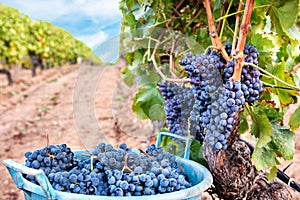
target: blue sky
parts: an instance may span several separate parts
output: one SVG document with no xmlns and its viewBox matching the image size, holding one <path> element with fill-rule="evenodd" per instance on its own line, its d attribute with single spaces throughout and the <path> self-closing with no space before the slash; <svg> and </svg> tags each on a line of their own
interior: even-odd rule
<svg viewBox="0 0 300 200">
<path fill-rule="evenodd" d="M 119 10 L 119 0 L 0 0 L 0 3 L 16 8 L 21 12 L 24 13 L 34 20 L 39 19 L 50 22 L 57 26 L 64 28 L 76 37 L 86 43 L 90 47 L 94 47 L 112 37 L 116 37 L 120 32 L 121 18 L 122 16 Z"/>
</svg>

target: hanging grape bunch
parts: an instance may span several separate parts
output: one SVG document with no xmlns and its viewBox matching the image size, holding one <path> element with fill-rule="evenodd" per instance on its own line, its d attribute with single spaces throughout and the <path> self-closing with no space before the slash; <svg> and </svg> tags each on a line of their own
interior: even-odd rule
<svg viewBox="0 0 300 200">
<path fill-rule="evenodd" d="M 158 84 L 159 88 L 160 91 L 163 96 L 165 101 L 166 121 L 168 126 L 171 133 L 179 135 L 186 136 L 188 135 L 188 119 L 194 103 L 193 93 L 190 87 L 181 87 L 181 86 L 174 83 L 166 82 L 162 82 Z"/>
<path fill-rule="evenodd" d="M 181 89 L 183 94 L 185 93 L 177 84 L 165 82 L 159 84 L 159 88 L 165 100 L 166 106 L 165 108 L 169 132 L 185 136 L 189 134 L 202 143 L 204 141 L 213 150 L 226 150 L 228 146 L 227 142 L 233 128 L 238 125 L 236 118 L 237 113 L 247 101 L 250 106 L 259 98 L 259 94 L 263 91 L 260 79 L 260 71 L 252 66 L 246 65 L 242 68 L 241 81 L 234 81 L 230 80 L 234 72 L 234 59 L 226 63 L 225 59 L 216 51 L 208 51 L 208 54 L 194 55 L 190 52 L 186 54 L 186 57 L 180 60 L 180 63 L 188 73 L 191 86 L 195 98 L 189 102 L 195 101 L 190 110 L 186 108 L 184 114 L 180 113 L 183 101 L 186 104 L 188 98 L 180 102 L 177 97 L 174 91 L 178 92 Z M 244 56 L 245 62 L 258 65 L 258 54 L 257 49 L 253 46 L 245 44 Z M 226 52 L 230 55 L 232 45 L 225 45 Z M 182 95 L 181 97 L 189 97 L 188 95 Z"/>
<path fill-rule="evenodd" d="M 259 95 L 262 91 L 262 84 L 260 80 L 260 71 L 257 69 L 251 66 L 247 65 L 245 65 L 242 70 L 241 79 L 241 87 L 245 97 L 246 101 L 250 104 L 254 103 L 254 101 L 259 99 Z M 245 47 L 244 52 L 244 56 L 245 62 L 255 64 L 253 65 L 258 65 L 258 58 L 259 54 L 256 48 L 255 47 L 248 44 L 246 44 Z M 226 65 L 223 76 L 225 81 L 232 77 L 234 69 L 234 61 L 229 61 Z M 231 52 L 232 45 L 230 44 L 229 44 L 225 46 L 229 55 Z"/>
</svg>

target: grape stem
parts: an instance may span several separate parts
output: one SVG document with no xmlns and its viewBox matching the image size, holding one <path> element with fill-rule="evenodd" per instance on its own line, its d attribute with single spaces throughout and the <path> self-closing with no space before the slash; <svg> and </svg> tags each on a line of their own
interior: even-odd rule
<svg viewBox="0 0 300 200">
<path fill-rule="evenodd" d="M 287 90 L 295 90 L 295 89 L 287 87 L 285 87 L 274 85 L 261 81 L 265 87 L 269 87 L 275 89 L 277 88 Z"/>
<path fill-rule="evenodd" d="M 209 35 L 211 39 L 213 45 L 217 50 L 221 51 L 221 53 L 224 59 L 228 62 L 230 59 L 219 37 L 217 31 L 214 21 L 213 17 L 209 0 L 204 0 L 204 4 L 206 11 L 208 22 L 209 31 Z"/>
<path fill-rule="evenodd" d="M 235 54 L 235 50 L 237 39 L 238 32 L 239 28 L 239 24 L 241 15 L 238 13 L 236 16 L 235 28 L 234 33 L 232 45 L 231 55 L 234 55 Z M 240 1 L 238 8 L 238 12 L 241 11 L 243 5 L 243 1 L 241 0 Z"/>
<path fill-rule="evenodd" d="M 232 78 L 231 76 L 231 80 L 236 81 L 240 81 L 241 77 L 241 75 L 244 59 L 243 53 L 244 51 L 244 47 L 246 42 L 246 38 L 248 34 L 250 25 L 251 25 L 251 16 L 254 4 L 254 0 L 247 0 L 246 2 L 245 9 L 242 21 L 240 28 L 239 38 L 237 46 L 235 53 L 233 56 L 235 59 L 234 72 Z"/>
<path fill-rule="evenodd" d="M 227 19 L 225 18 L 221 21 L 223 21 L 222 24 L 221 30 L 219 36 L 220 34 L 220 38 L 222 38 L 223 32 L 225 25 Z M 231 0 L 229 3 L 227 10 L 225 15 L 228 15 L 229 12 L 233 2 L 233 0 Z"/>
<path fill-rule="evenodd" d="M 293 68 L 292 72 L 291 73 L 295 74 L 300 66 L 300 62 L 296 64 Z"/>
<path fill-rule="evenodd" d="M 96 156 L 91 156 L 90 158 L 91 172 L 94 170 L 93 165 L 93 160 L 95 157 Z"/>
<path fill-rule="evenodd" d="M 227 18 L 241 13 L 245 11 L 243 10 L 239 10 L 239 11 L 231 13 L 227 15 L 225 15 L 217 19 L 216 18 L 216 22 L 218 22 L 224 19 L 225 18 Z M 256 6 L 252 8 L 254 9 L 268 7 L 271 5 L 260 5 L 262 6 Z"/>
<path fill-rule="evenodd" d="M 122 171 L 123 172 L 126 170 L 130 171 L 128 172 L 133 172 L 133 170 L 131 170 L 128 166 L 128 158 L 129 154 L 127 153 L 125 156 L 124 165 Z"/>
<path fill-rule="evenodd" d="M 141 149 L 138 149 L 138 150 L 149 158 L 153 157 Z"/>
<path fill-rule="evenodd" d="M 176 6 L 175 9 L 178 10 L 182 4 L 183 4 L 185 0 L 181 0 Z"/>
<path fill-rule="evenodd" d="M 286 86 L 287 86 L 292 89 L 298 92 L 300 92 L 300 88 L 297 88 L 297 87 L 290 84 L 280 79 L 269 72 L 254 64 L 253 63 L 243 62 L 243 65 L 248 65 L 253 67 L 256 68 L 262 72 L 266 74 L 272 78 L 276 80 Z"/>
</svg>

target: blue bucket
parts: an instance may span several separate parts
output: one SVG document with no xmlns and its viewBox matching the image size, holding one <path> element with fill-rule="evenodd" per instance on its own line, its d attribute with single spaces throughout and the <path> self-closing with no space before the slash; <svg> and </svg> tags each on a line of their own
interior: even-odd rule
<svg viewBox="0 0 300 200">
<path fill-rule="evenodd" d="M 189 180 L 194 186 L 183 190 L 170 193 L 153 195 L 147 196 L 125 197 L 96 196 L 92 195 L 86 195 L 63 192 L 54 190 L 43 171 L 29 168 L 10 159 L 4 160 L 3 163 L 8 169 L 17 187 L 23 190 L 26 200 L 47 200 L 51 199 L 74 200 L 115 200 L 119 199 L 126 200 L 180 200 L 184 199 L 189 200 L 197 200 L 201 199 L 201 195 L 204 191 L 210 187 L 213 181 L 212 176 L 208 170 L 203 166 L 193 161 L 181 158 L 177 158 L 177 162 L 182 168 L 187 176 L 188 176 Z M 35 177 L 39 184 L 39 185 L 34 184 L 25 179 L 22 174 L 30 175 Z M 82 159 L 87 159 L 79 155 L 87 153 L 89 152 L 85 151 L 73 151 L 77 158 Z"/>
</svg>

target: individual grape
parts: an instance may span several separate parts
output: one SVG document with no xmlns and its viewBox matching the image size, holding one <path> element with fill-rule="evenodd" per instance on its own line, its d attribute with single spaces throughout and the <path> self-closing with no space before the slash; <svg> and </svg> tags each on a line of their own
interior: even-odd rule
<svg viewBox="0 0 300 200">
<path fill-rule="evenodd" d="M 169 185 L 169 180 L 166 178 L 162 178 L 164 179 L 160 180 L 160 186 L 165 188 L 166 187 Z"/>
<path fill-rule="evenodd" d="M 142 173 L 143 170 L 142 167 L 138 166 L 140 167 L 136 167 L 134 170 L 134 172 L 139 174 Z"/>
<path fill-rule="evenodd" d="M 128 189 L 129 185 L 127 181 L 121 181 L 120 186 L 121 189 L 126 190 Z"/>
<path fill-rule="evenodd" d="M 124 193 L 122 189 L 120 188 L 116 188 L 115 192 L 116 196 L 123 196 Z"/>
<path fill-rule="evenodd" d="M 38 160 L 34 160 L 32 163 L 32 167 L 36 169 L 38 169 L 40 166 L 40 162 Z"/>
<path fill-rule="evenodd" d="M 75 174 L 71 174 L 69 177 L 70 182 L 72 183 L 76 183 L 77 181 L 77 175 Z"/>
</svg>

